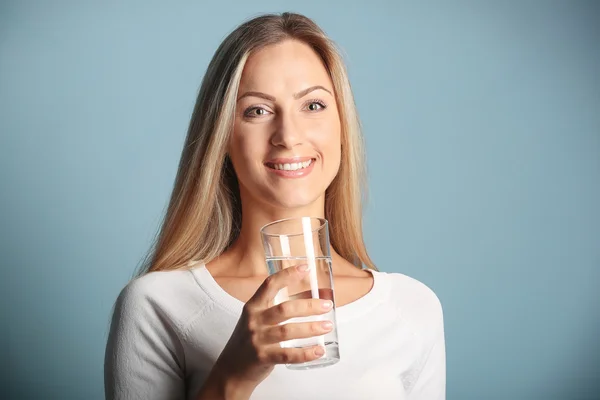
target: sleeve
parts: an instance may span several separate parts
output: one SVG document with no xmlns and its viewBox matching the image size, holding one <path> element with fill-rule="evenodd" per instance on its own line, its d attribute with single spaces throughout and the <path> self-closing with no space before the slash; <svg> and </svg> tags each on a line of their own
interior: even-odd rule
<svg viewBox="0 0 600 400">
<path fill-rule="evenodd" d="M 135 399 L 146 399 L 177 400 L 185 398 L 185 389 L 183 368 L 183 351 L 176 330 L 166 314 L 134 280 L 121 293 L 116 302 L 106 347 L 104 370 L 105 396 L 106 400 Z"/>
<path fill-rule="evenodd" d="M 429 350 L 425 357 L 425 361 L 409 394 L 409 400 L 445 400 L 446 396 L 446 364 L 445 339 L 443 317 L 441 306 L 438 301 L 436 304 L 436 310 L 433 320 L 435 323 L 433 339 Z"/>
</svg>

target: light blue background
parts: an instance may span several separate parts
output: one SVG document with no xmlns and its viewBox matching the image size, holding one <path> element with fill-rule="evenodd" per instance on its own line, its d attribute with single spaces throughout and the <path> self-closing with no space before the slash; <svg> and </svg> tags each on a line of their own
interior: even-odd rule
<svg viewBox="0 0 600 400">
<path fill-rule="evenodd" d="M 372 256 L 383 271 L 404 272 L 430 285 L 442 300 L 446 316 L 448 399 L 600 399 L 600 90 L 600 2 L 590 1 L 472 1 L 441 2 L 346 2 L 335 5 L 324 1 L 118 2 L 3 1 L 0 7 L 0 172 L 2 359 L 1 398 L 101 399 L 104 344 L 112 303 L 135 269 L 149 245 L 167 201 L 196 94 L 208 61 L 224 36 L 244 19 L 266 11 L 298 10 L 315 19 L 344 49 L 369 149 L 370 200 L 366 214 L 366 235 Z"/>
</svg>

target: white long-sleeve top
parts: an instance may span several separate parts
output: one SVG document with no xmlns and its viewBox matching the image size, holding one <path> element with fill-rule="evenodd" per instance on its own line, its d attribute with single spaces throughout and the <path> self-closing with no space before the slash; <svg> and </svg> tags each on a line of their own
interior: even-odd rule
<svg viewBox="0 0 600 400">
<path fill-rule="evenodd" d="M 311 370 L 291 370 L 278 364 L 273 371 L 253 392 L 250 400 L 320 400 L 376 400 L 399 399 L 445 400 L 445 345 L 442 308 L 436 295 L 427 286 L 403 274 L 370 271 L 374 277 L 374 285 L 367 294 L 354 302 L 336 308 L 340 361 L 328 367 Z M 195 398 L 237 323 L 244 304 L 219 286 L 203 264 L 189 270 L 149 273 L 130 282 L 122 291 L 117 301 L 106 348 L 105 365 L 105 387 L 107 399 L 183 400 Z"/>
</svg>

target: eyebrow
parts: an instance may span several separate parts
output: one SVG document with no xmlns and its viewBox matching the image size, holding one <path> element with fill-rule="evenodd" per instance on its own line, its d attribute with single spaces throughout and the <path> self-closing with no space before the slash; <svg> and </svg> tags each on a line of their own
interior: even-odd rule
<svg viewBox="0 0 600 400">
<path fill-rule="evenodd" d="M 276 98 L 275 97 L 262 92 L 254 91 L 245 92 L 245 93 L 238 97 L 237 101 L 238 101 L 245 97 L 257 97 L 265 99 L 269 101 L 275 102 Z M 311 92 L 317 90 L 323 90 L 327 92 L 332 95 L 331 91 L 324 87 L 320 85 L 316 85 L 303 90 L 293 95 L 294 99 L 299 99 L 305 96 Z"/>
</svg>

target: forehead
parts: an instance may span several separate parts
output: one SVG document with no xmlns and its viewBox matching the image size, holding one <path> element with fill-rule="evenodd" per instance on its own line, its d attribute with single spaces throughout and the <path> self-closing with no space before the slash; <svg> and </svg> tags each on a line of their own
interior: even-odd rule
<svg viewBox="0 0 600 400">
<path fill-rule="evenodd" d="M 244 68 L 240 84 L 240 90 L 258 90 L 273 94 L 285 91 L 296 91 L 319 84 L 332 89 L 331 80 L 322 60 L 312 48 L 303 42 L 292 40 L 287 40 L 280 43 L 267 46 L 253 53 L 249 56 Z"/>
</svg>

